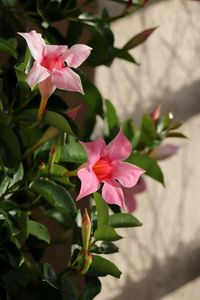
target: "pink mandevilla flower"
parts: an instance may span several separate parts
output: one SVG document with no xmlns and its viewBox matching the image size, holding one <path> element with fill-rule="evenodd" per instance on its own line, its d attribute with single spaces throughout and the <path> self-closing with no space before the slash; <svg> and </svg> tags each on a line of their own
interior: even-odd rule
<svg viewBox="0 0 200 300">
<path fill-rule="evenodd" d="M 130 188 L 136 185 L 140 176 L 145 171 L 132 164 L 125 162 L 123 162 L 131 153 L 132 148 L 130 143 L 121 130 L 120 130 L 116 137 L 107 146 L 104 141 L 101 137 L 95 141 L 85 143 L 81 142 L 88 156 L 88 160 L 86 164 L 82 166 L 78 172 L 78 176 L 81 181 L 81 188 L 77 200 L 81 199 L 83 197 L 95 192 L 100 188 L 100 184 L 103 183 L 102 194 L 105 201 L 110 204 L 115 204 L 125 209 L 125 200 L 123 191 L 121 187 Z"/>
<path fill-rule="evenodd" d="M 64 90 L 72 91 L 76 91 L 82 93 L 83 91 L 81 80 L 78 74 L 74 72 L 71 68 L 76 68 L 80 66 L 87 58 L 90 54 L 92 48 L 82 44 L 77 44 L 68 49 L 68 47 L 64 45 L 47 45 L 41 35 L 34 30 L 27 33 L 18 33 L 25 39 L 27 43 L 31 53 L 35 61 L 26 79 L 27 82 L 32 89 L 38 83 L 43 102 L 45 102 L 52 94 L 56 88 Z M 43 108 L 45 108 L 45 103 L 43 103 Z"/>
</svg>

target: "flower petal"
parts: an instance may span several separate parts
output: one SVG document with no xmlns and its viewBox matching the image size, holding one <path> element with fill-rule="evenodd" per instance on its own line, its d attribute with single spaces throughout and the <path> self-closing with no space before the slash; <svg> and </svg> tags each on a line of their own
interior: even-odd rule
<svg viewBox="0 0 200 300">
<path fill-rule="evenodd" d="M 105 201 L 110 204 L 115 204 L 123 208 L 124 208 L 124 196 L 121 188 L 117 182 L 109 180 L 106 180 L 103 187 L 102 191 L 102 195 Z"/>
<path fill-rule="evenodd" d="M 41 95 L 42 99 L 47 99 L 52 95 L 56 88 L 52 81 L 52 76 L 49 76 L 48 78 L 43 81 L 39 83 L 39 88 Z"/>
<path fill-rule="evenodd" d="M 87 154 L 88 158 L 88 164 L 89 166 L 93 166 L 100 158 L 102 156 L 103 156 L 106 150 L 106 146 L 105 142 L 102 138 L 98 138 L 97 140 L 90 142 L 85 142 L 87 143 L 81 142 L 80 142 L 83 146 Z"/>
<path fill-rule="evenodd" d="M 123 160 L 127 158 L 131 153 L 132 147 L 130 142 L 123 133 L 122 130 L 120 130 L 116 137 L 108 144 L 107 149 L 108 153 L 108 157 L 113 160 Z"/>
<path fill-rule="evenodd" d="M 119 162 L 119 161 L 113 166 L 112 177 L 113 179 L 117 179 L 122 185 L 128 188 L 132 187 L 137 184 L 138 181 L 140 176 L 145 172 L 144 170 L 132 164 L 124 162 Z"/>
<path fill-rule="evenodd" d="M 43 55 L 46 56 L 52 56 L 57 55 L 55 56 L 64 55 L 68 50 L 68 46 L 62 45 L 45 45 L 43 52 Z"/>
<path fill-rule="evenodd" d="M 67 67 L 61 70 L 55 69 L 53 69 L 53 80 L 55 87 L 63 90 L 73 91 L 76 91 L 81 93 L 84 94 L 81 81 L 79 75 L 77 74 L 69 68 Z"/>
<path fill-rule="evenodd" d="M 100 185 L 99 181 L 93 171 L 89 171 L 88 168 L 81 168 L 78 172 L 78 176 L 81 182 L 81 188 L 78 197 L 77 196 L 76 200 L 79 200 L 84 197 L 90 194 L 95 192 L 99 189 Z"/>
<path fill-rule="evenodd" d="M 37 84 L 42 81 L 49 77 L 50 76 L 50 72 L 48 72 L 48 70 L 40 65 L 38 62 L 35 62 L 32 67 L 26 79 L 26 81 L 32 89 L 36 84 Z"/>
<path fill-rule="evenodd" d="M 45 43 L 44 39 L 43 39 L 41 34 L 36 32 L 37 31 L 33 30 L 28 33 L 24 33 L 18 32 L 18 34 L 22 36 L 26 41 L 30 50 L 30 51 L 32 55 L 35 60 L 40 62 L 42 59 L 42 55 L 43 49 L 45 45 Z"/>
<path fill-rule="evenodd" d="M 67 63 L 69 67 L 77 68 L 78 67 L 87 59 L 91 52 L 92 48 L 87 46 L 83 44 L 78 44 L 74 45 L 69 49 L 65 58 L 65 60 Z"/>
<path fill-rule="evenodd" d="M 125 204 L 128 211 L 129 212 L 131 213 L 136 210 L 137 206 L 137 202 L 135 196 L 135 192 L 134 188 L 136 187 L 130 188 L 123 188 L 125 187 L 122 188 L 125 200 Z"/>
</svg>

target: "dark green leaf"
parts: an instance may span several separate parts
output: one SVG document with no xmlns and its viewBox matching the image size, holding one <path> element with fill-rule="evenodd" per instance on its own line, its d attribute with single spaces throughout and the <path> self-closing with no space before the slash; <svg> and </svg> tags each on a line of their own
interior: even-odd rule
<svg viewBox="0 0 200 300">
<path fill-rule="evenodd" d="M 134 153 L 128 158 L 128 162 L 132 163 L 140 167 L 146 171 L 145 174 L 149 176 L 158 181 L 164 185 L 164 177 L 162 172 L 156 160 L 153 159 L 148 156 L 137 153 L 138 154 Z"/>
<path fill-rule="evenodd" d="M 60 281 L 59 288 L 61 292 L 62 298 L 62 300 L 77 300 L 78 296 L 78 293 L 76 288 L 74 284 L 66 274 L 65 274 L 61 277 Z"/>
<path fill-rule="evenodd" d="M 48 229 L 42 224 L 38 222 L 32 220 L 28 220 L 28 234 L 29 234 L 47 243 L 50 243 L 50 235 Z"/>
<path fill-rule="evenodd" d="M 44 280 L 43 278 L 43 280 L 53 287 L 56 288 L 57 288 L 57 277 L 55 272 L 50 263 L 45 263 L 43 267 Z"/>
<path fill-rule="evenodd" d="M 7 167 L 12 168 L 17 167 L 18 164 L 19 166 L 19 160 L 21 155 L 21 151 L 19 142 L 17 137 L 15 133 L 11 128 L 7 127 L 1 127 L 0 130 L 1 130 L 0 141 L 0 156 L 3 162 Z"/>
<path fill-rule="evenodd" d="M 64 187 L 61 186 L 52 181 L 48 180 L 39 179 L 35 181 L 34 182 L 31 187 L 32 190 L 41 194 L 44 199 L 52 206 L 62 213 L 70 213 L 72 217 L 74 217 L 76 213 L 76 208 L 75 203 L 71 196 Z"/>
<path fill-rule="evenodd" d="M 71 135 L 74 135 L 74 133 L 69 123 L 67 116 L 64 117 L 64 116 L 58 113 L 51 111 L 46 110 L 43 118 L 43 122 L 62 131 L 66 132 Z M 33 122 L 37 119 L 36 118 L 38 111 L 37 109 L 31 109 L 24 111 L 23 117 Z"/>
<path fill-rule="evenodd" d="M 106 259 L 102 257 L 95 255 L 93 255 L 92 258 L 92 263 L 89 270 L 89 274 L 91 272 L 95 274 L 97 275 L 95 276 L 104 276 L 109 275 L 113 276 L 117 278 L 120 278 L 121 274 L 121 272 L 117 267 L 117 266 L 113 264 L 113 263 Z"/>
<path fill-rule="evenodd" d="M 122 59 L 135 64 L 138 65 L 139 65 L 134 58 L 127 50 L 123 49 L 114 48 L 114 56 L 118 58 Z"/>
<path fill-rule="evenodd" d="M 108 126 L 109 132 L 109 136 L 111 139 L 115 137 L 119 130 L 119 122 L 116 111 L 114 107 L 110 101 L 108 100 L 106 100 L 105 103 L 105 108 L 106 112 L 105 115 Z"/>
<path fill-rule="evenodd" d="M 0 51 L 2 51 L 16 58 L 17 58 L 17 53 L 15 49 L 16 49 L 16 39 L 12 38 L 8 39 L 4 39 L 0 38 Z"/>
<path fill-rule="evenodd" d="M 167 137 L 171 137 L 182 138 L 186 138 L 187 140 L 187 136 L 184 135 L 184 134 L 177 132 L 169 132 L 167 135 Z"/>
<path fill-rule="evenodd" d="M 125 213 L 118 213 L 111 215 L 109 218 L 109 225 L 116 228 L 134 227 L 138 226 L 142 226 L 142 223 L 136 218 L 133 215 Z"/>
<path fill-rule="evenodd" d="M 79 300 L 91 300 L 93 299 L 100 293 L 101 289 L 101 283 L 99 279 L 94 277 L 86 277 L 85 288 L 84 292 L 83 293 L 80 297 Z"/>
<path fill-rule="evenodd" d="M 119 248 L 113 243 L 109 241 L 103 241 L 100 246 L 99 249 L 100 253 L 103 254 L 111 254 L 119 252 Z"/>
</svg>

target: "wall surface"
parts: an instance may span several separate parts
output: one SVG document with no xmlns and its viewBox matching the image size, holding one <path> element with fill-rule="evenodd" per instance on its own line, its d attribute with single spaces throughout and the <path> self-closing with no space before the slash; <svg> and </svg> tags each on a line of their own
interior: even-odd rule
<svg viewBox="0 0 200 300">
<path fill-rule="evenodd" d="M 194 1 L 178 0 L 165 0 L 163 1 L 155 1 L 136 14 L 112 24 L 116 37 L 116 46 L 123 46 L 127 40 L 144 29 L 156 26 L 160 26 L 147 42 L 133 51 L 135 58 L 141 65 L 139 67 L 120 60 L 115 61 L 110 69 L 99 67 L 96 74 L 96 82 L 105 98 L 111 99 L 117 107 L 118 113 L 122 119 L 129 117 L 139 121 L 144 111 L 150 111 L 155 104 L 161 103 L 164 111 L 171 110 L 177 120 L 185 122 L 182 131 L 190 138 L 186 140 L 172 140 L 182 146 L 178 154 L 167 161 L 162 161 L 161 166 L 165 175 L 166 189 L 150 179 L 147 180 L 148 193 L 138 196 L 138 208 L 135 214 L 144 224 L 141 228 L 123 230 L 121 234 L 126 238 L 119 242 L 121 252 L 112 256 L 112 260 L 121 268 L 123 274 L 120 280 L 107 277 L 102 279 L 103 291 L 97 300 L 180 300 L 200 300 L 200 281 L 198 277 L 200 273 L 200 205 L 199 198 L 200 170 L 199 152 L 200 142 L 199 138 L 200 116 L 200 3 Z M 114 6 L 114 2 L 104 1 L 109 4 L 109 8 L 114 15 L 119 8 Z M 103 1 L 99 2 L 103 5 Z"/>
</svg>

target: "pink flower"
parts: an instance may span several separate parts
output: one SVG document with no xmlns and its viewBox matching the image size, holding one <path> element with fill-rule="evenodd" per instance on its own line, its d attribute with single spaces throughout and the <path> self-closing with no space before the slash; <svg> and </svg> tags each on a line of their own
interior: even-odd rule
<svg viewBox="0 0 200 300">
<path fill-rule="evenodd" d="M 110 142 L 106 147 L 105 141 L 101 138 L 100 138 L 93 142 L 81 143 L 86 151 L 88 156 L 88 160 L 86 164 L 78 171 L 78 176 L 81 181 L 81 187 L 80 192 L 76 200 L 78 200 L 96 191 L 100 188 L 100 184 L 103 183 L 102 194 L 105 201 L 110 204 L 115 204 L 123 208 L 125 207 L 125 199 L 122 187 L 130 188 L 136 185 L 140 176 L 145 171 L 138 167 L 129 163 L 121 161 L 126 159 L 131 153 L 132 148 L 130 143 L 121 130 L 119 132 L 112 142 Z"/>
<path fill-rule="evenodd" d="M 159 146 L 150 152 L 149 156 L 157 160 L 162 160 L 168 158 L 177 153 L 177 152 L 180 147 L 178 145 L 170 144 L 167 144 Z"/>
<path fill-rule="evenodd" d="M 40 34 L 33 30 L 28 33 L 17 33 L 25 38 L 31 53 L 35 61 L 26 79 L 27 82 L 32 89 L 38 83 L 43 102 L 43 109 L 45 109 L 47 99 L 52 95 L 56 88 L 64 90 L 73 91 L 83 93 L 82 83 L 78 74 L 74 72 L 71 68 L 76 68 L 80 66 L 87 58 L 89 56 L 92 49 L 85 45 L 81 44 L 77 44 L 71 47 L 69 50 L 67 46 L 50 45 L 46 45 L 44 40 Z"/>
<path fill-rule="evenodd" d="M 130 188 L 122 188 L 123 190 L 124 195 L 125 199 L 125 205 L 128 211 L 129 212 L 131 213 L 136 210 L 137 206 L 137 202 L 135 196 L 137 194 L 145 191 L 146 189 L 146 184 L 144 179 L 142 178 L 144 177 L 140 177 L 140 179 L 136 185 L 134 187 Z"/>
</svg>

